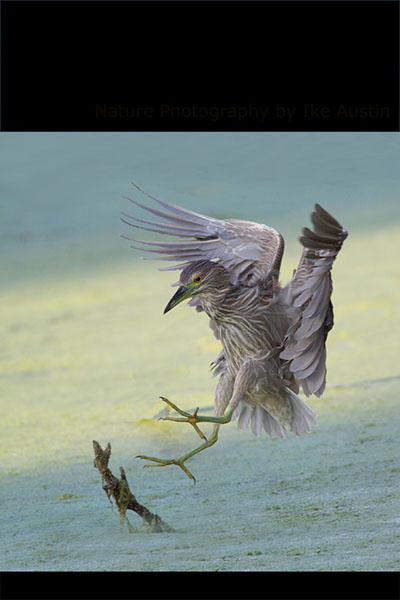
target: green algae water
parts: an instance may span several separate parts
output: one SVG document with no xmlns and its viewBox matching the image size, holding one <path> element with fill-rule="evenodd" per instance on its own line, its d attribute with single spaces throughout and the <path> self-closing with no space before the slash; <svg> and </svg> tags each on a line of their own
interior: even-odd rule
<svg viewBox="0 0 400 600">
<path fill-rule="evenodd" d="M 0 354 L 0 488 L 2 545 L 0 559 L 1 570 L 395 570 L 399 569 L 400 525 L 398 513 L 400 369 L 398 363 L 400 216 L 400 137 L 392 134 L 175 134 L 3 134 L 0 139 L 1 343 Z M 221 349 L 208 326 L 208 318 L 183 305 L 164 316 L 162 312 L 171 295 L 177 272 L 157 272 L 158 262 L 142 261 L 119 234 L 152 237 L 145 232 L 135 232 L 119 221 L 120 211 L 141 215 L 123 195 L 141 200 L 130 179 L 155 196 L 213 216 L 260 220 L 280 230 L 286 242 L 281 281 L 288 282 L 300 256 L 298 237 L 316 201 L 325 206 L 350 232 L 333 270 L 335 326 L 328 339 L 328 386 L 323 398 L 309 400 L 318 415 L 319 426 L 308 436 L 276 440 L 239 430 L 235 424 L 223 426 L 218 444 L 189 461 L 189 467 L 199 482 L 195 486 L 175 467 L 143 469 L 137 453 L 174 458 L 199 444 L 195 433 L 187 425 L 157 421 L 162 395 L 184 408 L 211 412 L 216 381 L 210 377 L 209 366 Z M 135 513 L 128 515 L 133 531 L 120 534 L 118 517 L 109 504 L 93 464 L 92 439 L 113 445 L 110 467 L 117 476 L 121 465 L 137 498 L 176 529 L 174 533 L 150 535 Z"/>
</svg>

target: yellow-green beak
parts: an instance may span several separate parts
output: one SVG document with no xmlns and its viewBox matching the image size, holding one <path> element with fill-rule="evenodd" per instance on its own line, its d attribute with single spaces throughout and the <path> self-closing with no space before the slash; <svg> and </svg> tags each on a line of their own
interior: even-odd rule
<svg viewBox="0 0 400 600">
<path fill-rule="evenodd" d="M 191 289 L 187 287 L 183 286 L 180 286 L 177 291 L 168 303 L 164 311 L 164 315 L 166 313 L 176 306 L 181 302 L 191 297 Z"/>
</svg>

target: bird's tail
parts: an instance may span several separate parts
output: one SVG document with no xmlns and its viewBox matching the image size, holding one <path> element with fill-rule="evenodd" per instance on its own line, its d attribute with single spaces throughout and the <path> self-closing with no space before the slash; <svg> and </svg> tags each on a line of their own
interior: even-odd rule
<svg viewBox="0 0 400 600">
<path fill-rule="evenodd" d="M 293 418 L 291 424 L 281 424 L 264 408 L 260 406 L 250 405 L 240 401 L 232 416 L 232 420 L 238 419 L 238 426 L 242 429 L 246 429 L 251 421 L 251 428 L 254 434 L 259 436 L 263 428 L 266 433 L 272 437 L 278 437 L 282 438 L 286 437 L 287 430 L 291 431 L 296 435 L 300 435 L 311 432 L 313 426 L 317 424 L 316 414 L 302 399 L 286 387 L 287 394 L 286 398 L 290 403 L 293 410 Z"/>
<path fill-rule="evenodd" d="M 293 410 L 293 419 L 290 430 L 297 435 L 305 434 L 311 432 L 314 425 L 317 425 L 317 420 L 315 411 L 304 401 L 290 389 L 286 388 L 288 400 L 291 402 Z"/>
<path fill-rule="evenodd" d="M 250 405 L 240 401 L 232 416 L 232 420 L 238 419 L 238 426 L 242 429 L 246 429 L 251 421 L 251 428 L 255 436 L 259 436 L 263 428 L 269 436 L 284 438 L 286 435 L 285 429 L 261 406 Z"/>
</svg>

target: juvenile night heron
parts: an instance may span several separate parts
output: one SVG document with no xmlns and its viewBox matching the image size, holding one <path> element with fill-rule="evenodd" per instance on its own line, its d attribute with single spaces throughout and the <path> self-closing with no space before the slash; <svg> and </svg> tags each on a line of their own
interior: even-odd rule
<svg viewBox="0 0 400 600">
<path fill-rule="evenodd" d="M 193 450 L 175 459 L 168 460 L 142 455 L 138 457 L 152 462 L 149 466 L 177 465 L 195 481 L 185 464 L 187 460 L 217 442 L 220 425 L 236 419 L 243 430 L 251 423 L 253 434 L 259 435 L 263 427 L 268 435 L 284 438 L 288 429 L 297 435 L 308 433 L 316 423 L 316 413 L 297 395 L 301 386 L 305 395 L 322 396 L 326 382 L 326 338 L 333 326 L 332 287 L 331 271 L 333 263 L 348 233 L 330 214 L 317 203 L 311 215 L 314 231 L 304 227 L 300 239 L 303 248 L 299 263 L 289 284 L 282 288 L 278 280 L 284 245 L 283 237 L 271 227 L 247 221 L 232 219 L 221 220 L 203 215 L 160 200 L 142 192 L 157 203 L 155 208 L 130 199 L 135 204 L 166 221 L 159 222 L 123 215 L 141 225 L 121 219 L 128 225 L 178 237 L 183 241 L 145 241 L 125 238 L 143 245 L 131 247 L 161 255 L 147 260 L 171 260 L 180 263 L 159 270 L 182 270 L 178 289 L 165 308 L 164 314 L 188 298 L 197 311 L 205 311 L 210 318 L 210 327 L 222 344 L 222 350 L 212 366 L 219 378 L 214 401 L 214 416 L 200 416 L 197 409 L 191 415 L 165 398 L 161 399 L 182 417 L 163 417 L 167 420 L 191 423 L 203 442 Z M 208 439 L 197 426 L 204 422 L 214 423 L 213 431 Z"/>
</svg>

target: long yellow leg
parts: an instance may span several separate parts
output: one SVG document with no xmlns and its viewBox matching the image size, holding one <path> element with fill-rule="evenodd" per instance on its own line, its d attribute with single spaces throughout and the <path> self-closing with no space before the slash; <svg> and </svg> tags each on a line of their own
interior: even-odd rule
<svg viewBox="0 0 400 600">
<path fill-rule="evenodd" d="M 198 422 L 204 422 L 224 424 L 231 420 L 231 413 L 229 417 L 225 414 L 221 416 L 199 416 L 198 413 L 199 407 L 196 408 L 193 414 L 188 413 L 184 411 L 167 399 L 167 398 L 159 397 L 174 410 L 180 414 L 181 414 L 183 418 L 175 417 L 160 417 L 159 420 L 168 420 L 178 422 L 186 422 L 192 425 L 198 434 L 201 439 L 207 440 L 206 436 L 200 430 L 197 425 Z"/>
<path fill-rule="evenodd" d="M 192 415 L 182 410 L 167 399 L 163 397 L 160 398 L 174 410 L 179 413 L 183 417 L 165 417 L 162 419 L 180 422 L 186 422 L 192 425 L 199 437 L 205 441 L 200 446 L 178 458 L 169 460 L 141 455 L 135 457 L 151 461 L 156 464 L 144 465 L 148 467 L 175 465 L 179 466 L 186 474 L 191 479 L 196 482 L 194 477 L 184 464 L 189 459 L 203 450 L 215 444 L 218 439 L 218 432 L 221 424 L 227 423 L 231 421 L 232 415 L 240 399 L 246 391 L 255 380 L 257 375 L 257 362 L 249 360 L 243 363 L 235 377 L 227 371 L 222 374 L 218 383 L 214 401 L 215 411 L 217 416 L 199 416 L 197 407 Z M 215 423 L 212 434 L 208 440 L 198 427 L 197 424 L 202 422 Z"/>
<path fill-rule="evenodd" d="M 197 416 L 198 407 L 192 415 L 181 410 L 168 400 L 164 398 L 161 399 L 184 417 L 182 418 L 174 418 L 166 417 L 162 420 L 170 420 L 180 422 L 188 422 L 193 426 L 200 437 L 205 440 L 200 446 L 176 459 L 163 459 L 142 455 L 134 457 L 151 461 L 156 464 L 145 465 L 145 467 L 159 467 L 171 465 L 175 465 L 180 467 L 184 471 L 186 475 L 196 483 L 196 479 L 184 463 L 189 459 L 200 452 L 216 443 L 218 439 L 218 431 L 221 424 L 228 423 L 231 419 L 233 410 L 229 409 L 221 416 Z M 210 422 L 215 424 L 213 431 L 208 440 L 197 426 L 197 422 Z"/>
</svg>

